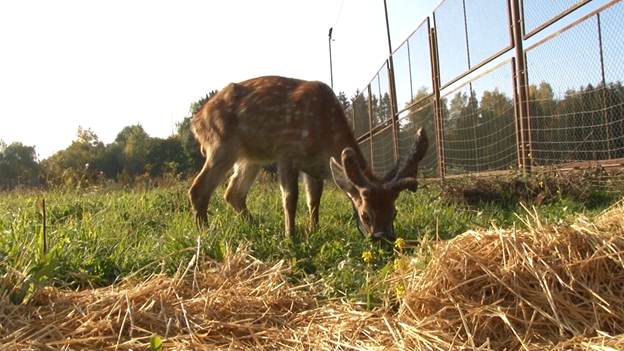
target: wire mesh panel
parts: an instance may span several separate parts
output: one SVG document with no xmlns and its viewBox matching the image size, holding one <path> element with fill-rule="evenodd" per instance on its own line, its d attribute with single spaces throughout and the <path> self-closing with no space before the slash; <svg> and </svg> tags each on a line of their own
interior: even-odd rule
<svg viewBox="0 0 624 351">
<path fill-rule="evenodd" d="M 397 106 L 397 112 L 409 107 L 413 104 L 432 94 L 431 59 L 430 55 L 429 30 L 429 21 L 425 20 L 416 30 L 392 55 L 393 60 L 395 85 Z"/>
<path fill-rule="evenodd" d="M 478 171 L 497 170 L 507 169 L 511 166 L 515 166 L 517 162 L 517 145 L 513 87 L 513 68 L 509 60 L 491 71 L 486 75 L 472 82 L 472 86 L 479 100 L 479 106 L 477 118 L 476 134 L 477 154 Z"/>
<path fill-rule="evenodd" d="M 437 141 L 434 123 L 434 107 L 432 98 L 428 98 L 422 102 L 414 105 L 400 115 L 398 120 L 399 136 L 399 154 L 401 162 L 404 162 L 404 158 L 408 150 L 414 142 L 417 130 L 422 127 L 426 130 L 429 141 L 429 148 L 424 158 L 419 165 L 419 174 L 428 177 L 435 177 L 439 176 L 439 172 L 437 160 L 438 154 L 437 145 Z"/>
<path fill-rule="evenodd" d="M 410 69 L 410 49 L 409 44 L 406 40 L 392 55 L 394 71 L 394 77 L 396 100 L 398 104 L 397 109 L 400 110 L 407 107 L 413 95 L 413 88 Z"/>
<path fill-rule="evenodd" d="M 395 161 L 393 135 L 393 130 L 392 125 L 375 133 L 372 139 L 372 161 L 374 173 L 381 176 L 386 174 L 393 166 Z"/>
<path fill-rule="evenodd" d="M 429 34 L 430 28 L 428 19 L 412 34 L 408 40 L 410 49 L 410 72 L 413 88 L 411 102 L 416 102 L 421 100 L 426 96 L 433 92 L 432 84 L 431 65 L 430 39 Z"/>
<path fill-rule="evenodd" d="M 508 4 L 508 0 L 445 0 L 434 13 L 439 58 L 440 80 L 443 87 L 466 73 L 472 68 L 480 65 L 511 47 L 510 24 Z"/>
<path fill-rule="evenodd" d="M 510 22 L 508 4 L 508 0 L 465 0 L 466 24 L 468 47 L 468 62 L 470 68 L 475 67 L 504 50 L 511 48 Z"/>
<path fill-rule="evenodd" d="M 440 82 L 443 86 L 469 69 L 469 64 L 467 47 L 466 34 L 464 23 L 464 15 L 463 0 L 446 0 L 434 11 L 434 20 L 438 45 L 438 53 L 440 76 Z"/>
<path fill-rule="evenodd" d="M 366 139 L 360 142 L 359 146 L 364 156 L 368 163 L 369 165 L 371 162 L 371 143 L 370 138 L 366 138 Z"/>
<path fill-rule="evenodd" d="M 620 2 L 598 14 L 599 18 L 603 61 L 604 62 L 605 100 L 606 109 L 605 114 L 606 133 L 608 153 L 609 158 L 624 158 L 624 88 L 621 83 L 624 82 L 624 20 L 624 2 Z"/>
<path fill-rule="evenodd" d="M 610 157 L 611 143 L 613 136 L 608 127 L 609 116 L 605 96 L 605 87 L 602 74 L 603 70 L 598 16 L 594 15 L 526 51 L 527 58 L 530 108 L 530 123 L 532 143 L 532 157 L 534 165 L 557 164 L 570 162 L 606 159 Z"/>
<path fill-rule="evenodd" d="M 372 128 L 382 125 L 388 125 L 391 121 L 392 115 L 388 73 L 387 61 L 370 83 L 372 115 Z"/>
<path fill-rule="evenodd" d="M 358 138 L 370 131 L 370 126 L 368 92 L 366 88 L 361 94 L 356 97 L 352 104 L 354 112 L 355 132 L 356 137 Z"/>
<path fill-rule="evenodd" d="M 546 1 L 540 0 L 522 0 L 523 15 L 523 19 L 525 38 L 527 38 L 535 33 L 540 29 L 552 23 L 566 14 L 591 0 L 550 0 Z"/>
<path fill-rule="evenodd" d="M 516 136 L 512 82 L 512 68 L 510 62 L 506 62 L 486 74 L 448 94 L 443 99 L 443 128 L 445 155 L 445 174 L 462 174 L 470 172 L 481 172 L 507 169 L 517 163 Z"/>
</svg>

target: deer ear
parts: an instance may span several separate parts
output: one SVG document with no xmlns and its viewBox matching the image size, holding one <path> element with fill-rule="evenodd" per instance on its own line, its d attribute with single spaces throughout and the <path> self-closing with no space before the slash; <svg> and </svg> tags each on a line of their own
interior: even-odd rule
<svg viewBox="0 0 624 351">
<path fill-rule="evenodd" d="M 359 195 L 357 188 L 350 182 L 346 175 L 342 166 L 332 157 L 330 160 L 330 167 L 333 179 L 337 186 L 347 194 L 348 196 L 352 198 Z"/>
<path fill-rule="evenodd" d="M 341 157 L 343 170 L 350 183 L 354 185 L 361 194 L 365 197 L 376 191 L 376 187 L 371 182 L 364 174 L 360 164 L 357 159 L 356 154 L 354 150 L 350 148 L 345 148 L 342 153 Z"/>
</svg>

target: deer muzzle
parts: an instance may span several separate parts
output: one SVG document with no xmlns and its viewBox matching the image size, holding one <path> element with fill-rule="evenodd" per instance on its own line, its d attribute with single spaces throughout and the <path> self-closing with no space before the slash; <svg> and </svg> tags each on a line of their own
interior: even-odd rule
<svg viewBox="0 0 624 351">
<path fill-rule="evenodd" d="M 392 243 L 397 239 L 394 233 L 393 224 L 390 232 L 378 232 L 370 233 L 366 228 L 361 222 L 359 218 L 357 210 L 354 204 L 352 202 L 353 212 L 353 216 L 356 223 L 356 227 L 363 237 L 367 237 L 369 235 L 371 240 L 376 241 L 387 241 Z"/>
</svg>

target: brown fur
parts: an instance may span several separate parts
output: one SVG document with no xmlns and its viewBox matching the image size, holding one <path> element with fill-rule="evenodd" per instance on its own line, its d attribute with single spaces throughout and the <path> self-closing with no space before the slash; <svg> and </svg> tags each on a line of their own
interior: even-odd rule
<svg viewBox="0 0 624 351">
<path fill-rule="evenodd" d="M 341 159 L 342 150 L 349 149 L 351 163 L 359 166 L 362 177 L 376 183 L 383 184 L 373 174 L 358 146 L 340 103 L 331 89 L 325 83 L 272 76 L 251 79 L 240 83 L 231 83 L 210 99 L 191 120 L 192 129 L 206 158 L 206 163 L 188 191 L 196 222 L 201 225 L 206 223 L 208 203 L 215 189 L 230 169 L 234 167 L 234 171 L 225 194 L 226 201 L 238 212 L 251 219 L 246 206 L 246 197 L 262 165 L 277 161 L 285 215 L 285 231 L 287 236 L 294 234 L 294 222 L 298 193 L 298 177 L 300 172 L 304 172 L 312 229 L 317 224 L 324 179 L 330 175 L 330 158 Z M 392 201 L 371 202 L 371 206 L 382 206 L 386 208 L 374 208 L 378 212 L 388 211 L 394 213 L 395 190 L 392 195 L 377 194 Z M 347 191 L 353 200 L 354 195 Z"/>
</svg>

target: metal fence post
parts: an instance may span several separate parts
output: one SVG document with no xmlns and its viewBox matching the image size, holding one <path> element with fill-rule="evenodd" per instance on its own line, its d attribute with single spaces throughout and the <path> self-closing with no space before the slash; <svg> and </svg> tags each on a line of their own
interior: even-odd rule
<svg viewBox="0 0 624 351">
<path fill-rule="evenodd" d="M 399 139 L 399 132 L 398 117 L 397 113 L 398 109 L 397 104 L 395 90 L 395 84 L 394 69 L 393 65 L 392 56 L 390 56 L 388 63 L 388 75 L 390 95 L 390 107 L 393 138 L 394 157 L 394 161 L 397 162 L 400 160 Z"/>
<path fill-rule="evenodd" d="M 370 165 L 371 169 L 375 170 L 374 161 L 375 163 L 373 150 L 374 149 L 373 144 L 373 132 L 372 134 L 373 126 L 373 114 L 372 97 L 371 84 L 369 83 L 366 87 L 367 94 L 368 98 L 367 104 L 368 110 L 368 140 L 370 145 L 369 149 L 370 161 Z"/>
<path fill-rule="evenodd" d="M 601 26 L 600 13 L 597 13 L 596 16 L 597 17 L 598 35 L 600 62 L 601 77 L 603 105 L 604 123 L 606 137 L 607 147 L 607 159 L 613 159 L 612 150 L 611 139 L 612 137 L 610 121 L 610 115 L 608 106 L 607 87 L 605 76 L 604 62 L 603 43 Z"/>
<path fill-rule="evenodd" d="M 385 21 L 386 21 L 387 36 L 389 52 L 389 57 L 387 63 L 387 67 L 389 83 L 390 97 L 390 102 L 391 120 L 393 131 L 393 143 L 394 159 L 396 163 L 400 158 L 399 149 L 399 133 L 397 112 L 398 110 L 396 98 L 395 81 L 394 73 L 393 56 L 391 41 L 387 7 L 386 0 L 384 0 Z"/>
<path fill-rule="evenodd" d="M 443 131 L 443 113 L 442 102 L 440 96 L 440 80 L 436 33 L 435 32 L 435 28 L 430 28 L 429 35 L 431 65 L 432 81 L 432 86 L 434 102 L 434 123 L 437 143 L 438 157 L 437 156 L 440 180 L 443 183 L 445 179 L 445 161 L 444 154 Z"/>
<path fill-rule="evenodd" d="M 520 132 L 520 141 L 518 158 L 518 162 L 524 173 L 529 173 L 531 169 L 530 155 L 532 146 L 530 136 L 531 132 L 529 114 L 529 107 L 527 93 L 527 81 L 526 62 L 523 48 L 522 27 L 522 21 L 519 4 L 520 0 L 511 0 L 512 23 L 515 52 L 515 78 L 517 82 L 517 90 L 515 93 L 518 98 L 518 114 L 516 117 Z"/>
</svg>

